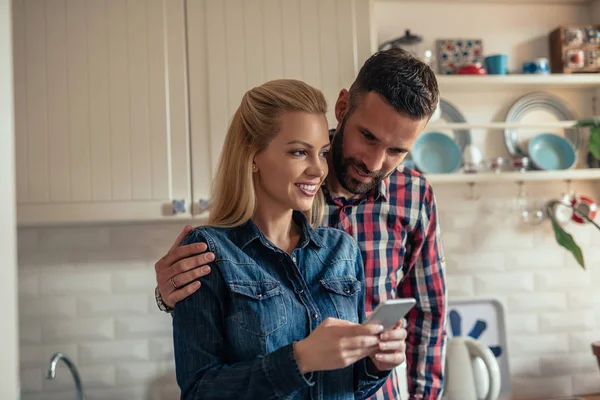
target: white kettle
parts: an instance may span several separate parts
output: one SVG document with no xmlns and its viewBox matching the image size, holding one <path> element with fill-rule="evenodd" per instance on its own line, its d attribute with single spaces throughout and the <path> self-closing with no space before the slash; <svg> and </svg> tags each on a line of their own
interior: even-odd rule
<svg viewBox="0 0 600 400">
<path fill-rule="evenodd" d="M 488 347 L 469 337 L 456 336 L 448 341 L 446 348 L 446 357 L 445 380 L 443 400 L 497 400 L 500 392 L 501 384 L 501 377 L 498 363 L 493 353 Z"/>
</svg>

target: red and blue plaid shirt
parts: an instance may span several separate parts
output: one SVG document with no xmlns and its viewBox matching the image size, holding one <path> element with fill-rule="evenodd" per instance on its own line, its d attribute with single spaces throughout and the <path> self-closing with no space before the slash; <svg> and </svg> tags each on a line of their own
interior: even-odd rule
<svg viewBox="0 0 600 400">
<path fill-rule="evenodd" d="M 441 398 L 443 379 L 443 365 L 445 356 L 446 290 L 444 274 L 445 266 L 437 209 L 434 194 L 428 181 L 420 174 L 401 165 L 367 195 L 358 199 L 332 198 L 332 194 L 323 186 L 327 206 L 323 225 L 341 229 L 354 237 L 360 246 L 365 268 L 366 304 L 365 308 L 367 317 L 379 303 L 388 299 L 407 297 L 414 297 L 418 303 L 406 316 L 408 333 L 406 351 L 408 374 L 408 388 L 411 400 L 436 400 Z M 395 371 L 372 399 L 383 400 L 400 399 L 398 376 Z"/>
</svg>

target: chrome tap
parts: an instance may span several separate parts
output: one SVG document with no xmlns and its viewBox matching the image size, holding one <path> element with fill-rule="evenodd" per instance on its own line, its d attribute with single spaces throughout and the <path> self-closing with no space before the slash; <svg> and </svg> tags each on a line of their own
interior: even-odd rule
<svg viewBox="0 0 600 400">
<path fill-rule="evenodd" d="M 75 365 L 68 356 L 60 352 L 58 352 L 51 357 L 50 364 L 47 374 L 46 379 L 51 380 L 55 379 L 56 373 L 56 368 L 59 361 L 62 359 L 69 369 L 73 377 L 77 393 L 77 400 L 86 400 L 83 389 L 81 381 L 79 374 Z"/>
</svg>

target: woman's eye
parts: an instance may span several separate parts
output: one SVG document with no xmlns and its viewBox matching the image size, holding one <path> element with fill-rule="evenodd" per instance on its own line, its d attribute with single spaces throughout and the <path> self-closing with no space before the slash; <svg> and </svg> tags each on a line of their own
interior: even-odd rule
<svg viewBox="0 0 600 400">
<path fill-rule="evenodd" d="M 329 150 L 326 150 L 321 152 L 321 157 L 327 157 L 328 153 L 329 155 Z"/>
<path fill-rule="evenodd" d="M 289 153 L 293 155 L 294 156 L 301 157 L 306 155 L 306 151 L 304 150 L 294 150 Z"/>
</svg>

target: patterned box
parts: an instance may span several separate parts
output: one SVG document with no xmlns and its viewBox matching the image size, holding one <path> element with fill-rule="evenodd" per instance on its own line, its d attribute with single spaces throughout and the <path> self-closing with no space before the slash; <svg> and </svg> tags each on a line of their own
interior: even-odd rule
<svg viewBox="0 0 600 400">
<path fill-rule="evenodd" d="M 454 74 L 461 65 L 476 63 L 478 62 L 483 64 L 483 44 L 481 39 L 440 39 L 436 41 L 437 58 L 438 60 L 439 73 L 445 75 Z"/>
</svg>

